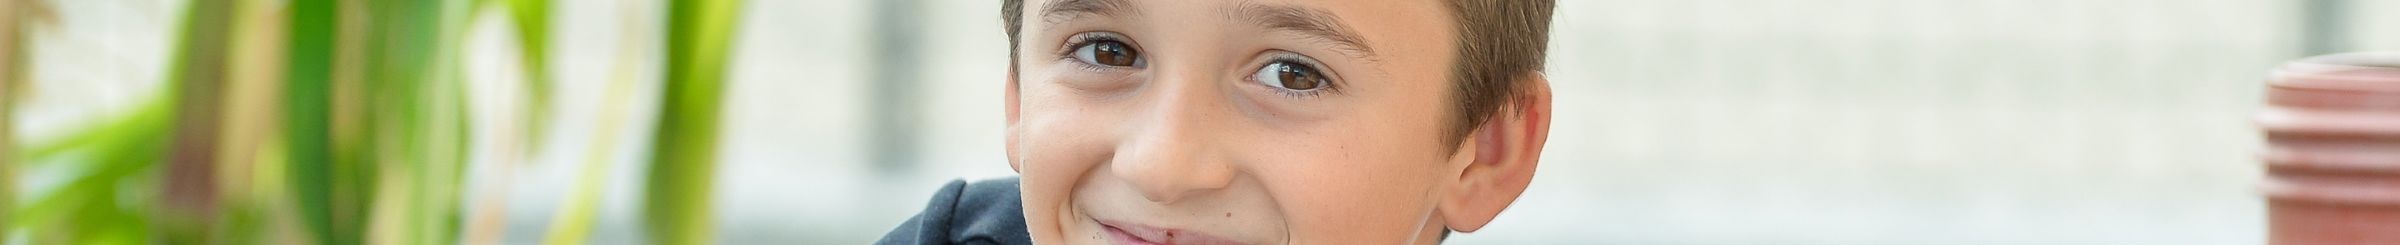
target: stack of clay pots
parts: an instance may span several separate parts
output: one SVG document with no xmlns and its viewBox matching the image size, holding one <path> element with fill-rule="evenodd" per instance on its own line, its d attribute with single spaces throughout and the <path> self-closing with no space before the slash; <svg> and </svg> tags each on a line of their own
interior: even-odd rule
<svg viewBox="0 0 2400 245">
<path fill-rule="evenodd" d="M 2261 155 L 2267 174 L 2261 187 L 2268 200 L 2269 243 L 2287 245 L 2318 244 L 2400 244 L 2400 52 L 2339 54 L 2313 57 L 2288 63 L 2271 72 L 2266 93 L 2267 106 L 2254 120 L 2264 132 L 2267 144 Z"/>
</svg>

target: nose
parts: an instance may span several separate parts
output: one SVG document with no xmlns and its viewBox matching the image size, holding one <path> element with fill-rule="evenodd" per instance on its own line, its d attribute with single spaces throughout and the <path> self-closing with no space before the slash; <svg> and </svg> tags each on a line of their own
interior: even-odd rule
<svg viewBox="0 0 2400 245">
<path fill-rule="evenodd" d="M 1140 124 L 1130 127 L 1135 131 L 1119 145 L 1110 167 L 1112 172 L 1139 189 L 1148 200 L 1161 203 L 1174 202 L 1186 197 L 1225 188 L 1231 181 L 1236 172 L 1213 134 L 1222 133 L 1224 129 L 1218 127 L 1230 119 L 1223 117 L 1229 108 L 1220 93 L 1214 92 L 1218 87 L 1201 79 L 1185 79 L 1181 81 L 1170 81 L 1175 79 L 1163 79 L 1152 83 L 1156 91 L 1149 91 L 1152 99 L 1142 117 L 1126 122 Z"/>
</svg>

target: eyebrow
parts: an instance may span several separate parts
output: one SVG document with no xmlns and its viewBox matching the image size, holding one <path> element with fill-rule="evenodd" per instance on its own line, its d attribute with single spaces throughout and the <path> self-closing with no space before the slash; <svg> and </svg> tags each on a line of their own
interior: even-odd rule
<svg viewBox="0 0 2400 245">
<path fill-rule="evenodd" d="M 1295 33 L 1314 40 L 1323 41 L 1335 46 L 1337 50 L 1354 57 L 1374 61 L 1377 56 L 1373 50 L 1367 46 L 1361 36 L 1347 26 L 1335 15 L 1320 9 L 1283 5 L 1266 5 L 1249 2 L 1244 2 L 1238 7 L 1227 13 L 1229 19 L 1248 20 L 1260 26 L 1276 31 Z"/>
<path fill-rule="evenodd" d="M 1306 38 L 1325 42 L 1334 46 L 1336 50 L 1350 56 L 1377 62 L 1378 55 L 1364 43 L 1364 38 L 1346 25 L 1335 15 L 1325 10 L 1289 5 L 1269 5 L 1243 1 L 1239 6 L 1224 13 L 1227 19 L 1251 22 L 1256 25 L 1275 31 L 1294 33 Z M 1116 16 L 1138 13 L 1137 7 L 1126 0 L 1053 0 L 1042 8 L 1041 16 L 1047 24 L 1054 25 L 1085 16 Z"/>
<path fill-rule="evenodd" d="M 1045 5 L 1040 14 L 1047 24 L 1054 25 L 1080 17 L 1093 15 L 1106 16 L 1116 16 L 1121 14 L 1136 13 L 1134 6 L 1125 0 L 1055 0 Z"/>
</svg>

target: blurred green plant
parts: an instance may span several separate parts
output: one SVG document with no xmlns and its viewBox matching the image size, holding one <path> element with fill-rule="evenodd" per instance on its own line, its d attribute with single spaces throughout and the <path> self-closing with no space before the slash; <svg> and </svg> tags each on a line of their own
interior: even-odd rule
<svg viewBox="0 0 2400 245">
<path fill-rule="evenodd" d="M 30 78 L 24 41 L 30 24 L 48 19 L 48 7 L 39 1 L 12 0 L 0 0 L 0 243 L 6 243 L 12 240 L 15 202 L 17 198 L 17 173 L 18 152 L 14 148 L 14 104 L 24 94 L 25 80 Z"/>
<path fill-rule="evenodd" d="M 156 220 L 167 242 L 188 244 L 212 241 L 208 228 L 218 219 L 217 151 L 221 111 L 231 49 L 231 33 L 236 7 L 233 0 L 195 0 L 189 3 L 181 31 L 181 39 L 172 58 L 168 80 L 174 108 L 166 112 L 173 118 L 164 169 L 158 171 L 162 178 L 157 189 L 161 192 Z"/>
<path fill-rule="evenodd" d="M 528 93 L 526 97 L 528 110 L 524 117 L 526 143 L 524 151 L 537 153 L 542 147 L 541 141 L 546 135 L 548 122 L 551 116 L 551 100 L 553 88 L 549 62 L 550 6 L 550 0 L 507 0 L 511 16 L 515 26 L 520 49 L 520 60 L 525 70 Z"/>
<path fill-rule="evenodd" d="M 153 195 L 128 195 L 153 192 L 156 182 L 150 171 L 165 150 L 172 120 L 171 105 L 165 96 L 158 96 L 127 114 L 117 116 L 109 122 L 76 131 L 65 138 L 31 150 L 22 158 L 31 163 L 63 162 L 70 153 L 78 153 L 82 163 L 61 167 L 78 167 L 83 173 L 71 177 L 62 185 L 32 199 L 29 205 L 19 208 L 10 222 L 26 231 L 30 236 L 28 240 L 38 244 L 142 244 L 150 240 L 150 219 L 143 209 L 119 205 L 127 203 L 156 203 L 145 199 Z M 45 165 L 31 164 L 24 167 L 40 167 Z"/>
<path fill-rule="evenodd" d="M 293 35 L 287 95 L 290 176 L 306 228 L 318 244 L 359 244 L 365 242 L 411 244 L 454 242 L 457 234 L 459 189 L 467 150 L 465 96 L 456 61 L 469 6 L 462 0 L 408 1 L 344 1 L 294 0 Z"/>
<path fill-rule="evenodd" d="M 663 100 L 653 143 L 645 199 L 645 223 L 654 244 L 713 244 L 712 185 L 723 79 L 740 3 L 736 0 L 669 0 L 665 41 L 666 69 Z"/>
<path fill-rule="evenodd" d="M 363 242 L 410 244 L 455 242 L 460 184 L 467 152 L 465 96 L 456 61 L 468 7 L 464 0 L 432 0 L 428 1 L 296 2 L 290 86 L 292 144 L 293 180 L 306 223 L 319 244 L 359 244 Z"/>
<path fill-rule="evenodd" d="M 616 146 L 619 130 L 623 125 L 632 100 L 632 88 L 635 81 L 640 52 L 646 45 L 644 32 L 630 27 L 641 26 L 638 18 L 626 18 L 622 26 L 626 29 L 621 33 L 623 42 L 618 45 L 617 56 L 604 97 L 601 116 L 594 121 L 600 124 L 593 129 L 594 136 L 585 152 L 584 166 L 573 187 L 553 215 L 550 228 L 543 239 L 543 244 L 560 245 L 585 244 L 594 222 L 600 194 L 610 162 L 614 162 L 612 147 Z M 622 14 L 629 16 L 643 16 L 633 0 L 620 0 Z"/>
<path fill-rule="evenodd" d="M 514 24 L 519 53 L 518 60 L 525 74 L 525 94 L 521 97 L 524 110 L 518 116 L 517 124 L 504 126 L 500 132 L 514 136 L 501 139 L 491 150 L 502 155 L 500 159 L 485 164 L 496 178 L 480 187 L 482 194 L 475 205 L 477 211 L 468 218 L 466 243 L 479 244 L 499 243 L 506 231 L 506 203 L 509 189 L 515 170 L 531 160 L 532 156 L 542 148 L 551 115 L 552 82 L 548 59 L 550 9 L 548 0 L 482 0 L 474 5 L 478 9 L 493 5 L 505 7 L 510 21 Z M 471 13 L 483 13 L 477 10 Z"/>
<path fill-rule="evenodd" d="M 337 134 L 354 140 L 360 132 L 355 126 L 335 128 L 337 107 L 357 107 L 358 101 L 344 101 L 336 105 L 336 78 L 355 80 L 358 69 L 348 64 L 361 62 L 356 56 L 363 37 L 347 34 L 342 30 L 360 28 L 358 19 L 347 17 L 344 13 L 362 8 L 339 0 L 292 0 L 291 29 L 285 90 L 285 131 L 289 177 L 300 223 L 315 244 L 358 244 L 361 238 L 358 231 L 363 224 L 364 194 L 369 174 L 357 159 L 355 150 L 335 148 Z M 345 122 L 356 123 L 354 118 L 345 118 Z M 356 115 L 356 108 L 344 108 Z M 336 54 L 353 53 L 347 57 Z M 353 94 L 357 91 L 339 91 Z M 344 154 L 336 150 L 349 150 Z"/>
<path fill-rule="evenodd" d="M 424 244 L 497 241 L 462 238 L 464 178 L 471 146 L 463 47 L 471 21 L 484 0 L 194 0 L 184 8 L 164 87 L 135 106 L 59 136 L 26 145 L 0 145 L 0 244 L 17 233 L 33 244 Z M 654 140 L 648 207 L 651 237 L 662 244 L 693 244 L 710 242 L 708 205 L 720 88 L 738 0 L 670 1 L 666 40 L 667 93 Z M 606 151 L 630 101 L 635 53 L 629 41 L 609 90 L 598 141 L 592 145 L 587 165 L 545 240 L 553 244 L 580 244 L 588 233 L 605 171 Z M 526 77 L 526 113 L 514 118 L 522 124 L 520 159 L 537 149 L 550 113 L 553 82 L 549 74 L 549 2 L 545 0 L 504 0 L 517 30 Z M 16 142 L 8 132 L 12 102 L 23 94 L 23 23 L 42 12 L 41 0 L 0 0 L 0 72 L 0 142 Z M 18 170 L 30 168 L 58 169 L 69 174 L 63 182 L 24 202 L 14 202 Z"/>
<path fill-rule="evenodd" d="M 51 146 L 33 149 L 21 159 L 30 162 L 55 162 L 72 151 L 87 163 L 61 167 L 76 167 L 83 173 L 70 178 L 64 185 L 33 199 L 31 204 L 16 211 L 27 215 L 12 217 L 7 221 L 33 235 L 28 240 L 45 244 L 129 244 L 158 243 L 151 238 L 154 233 L 167 243 L 204 243 L 212 240 L 206 230 L 217 217 L 214 154 L 207 141 L 214 141 L 215 99 L 226 69 L 227 34 L 234 8 L 230 1 L 204 0 L 187 9 L 177 48 L 171 55 L 166 84 L 183 93 L 163 92 L 130 114 L 67 136 Z M 172 169 L 162 174 L 157 168 L 162 159 Z M 148 203 L 157 207 L 129 206 L 124 203 Z M 177 109 L 188 110 L 179 116 Z"/>
</svg>

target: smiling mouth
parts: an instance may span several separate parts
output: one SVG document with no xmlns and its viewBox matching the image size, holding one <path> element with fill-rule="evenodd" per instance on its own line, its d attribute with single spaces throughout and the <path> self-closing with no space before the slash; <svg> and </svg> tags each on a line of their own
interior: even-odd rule
<svg viewBox="0 0 2400 245">
<path fill-rule="evenodd" d="M 1140 245 L 1198 245 L 1202 244 L 1213 245 L 1225 244 L 1223 245 L 1240 244 L 1225 239 L 1182 230 L 1166 229 L 1114 222 L 1104 221 L 1098 221 L 1109 234 L 1109 240 L 1115 244 Z"/>
</svg>

